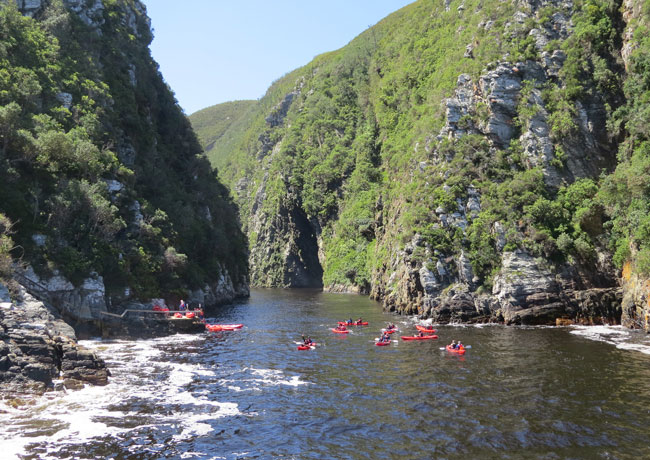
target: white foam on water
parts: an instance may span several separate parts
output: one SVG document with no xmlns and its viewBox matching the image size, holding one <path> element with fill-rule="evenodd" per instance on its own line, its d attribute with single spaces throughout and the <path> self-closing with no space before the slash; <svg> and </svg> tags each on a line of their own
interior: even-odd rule
<svg viewBox="0 0 650 460">
<path fill-rule="evenodd" d="M 42 398 L 39 404 L 20 411 L 22 417 L 29 417 L 30 424 L 41 425 L 49 421 L 66 426 L 52 434 L 40 436 L 21 436 L 14 433 L 10 439 L 6 439 L 1 435 L 3 450 L 3 458 L 9 458 L 4 455 L 16 457 L 20 455 L 27 455 L 26 446 L 32 444 L 58 444 L 62 442 L 81 444 L 99 436 L 113 436 L 128 430 L 109 426 L 104 423 L 95 421 L 96 417 L 106 416 L 117 417 L 127 415 L 121 412 L 109 411 L 97 407 L 98 393 L 94 387 L 86 387 L 78 391 L 65 394 L 61 397 L 50 399 Z M 11 424 L 11 421 L 4 421 L 3 425 Z"/>
<path fill-rule="evenodd" d="M 287 378 L 281 370 L 248 368 L 243 368 L 244 371 L 248 370 L 252 374 L 262 378 L 254 379 L 240 379 L 238 382 L 246 381 L 253 382 L 262 386 L 274 386 L 283 385 L 296 387 L 302 385 L 308 385 L 312 383 L 301 380 L 299 376 L 293 376 L 287 379 Z M 260 389 L 259 386 L 251 388 L 254 390 Z"/>
<path fill-rule="evenodd" d="M 503 325 L 496 323 L 476 323 L 471 326 L 475 328 L 496 327 L 500 327 Z"/>
<path fill-rule="evenodd" d="M 650 355 L 650 339 L 645 336 L 640 336 L 621 326 L 572 326 L 571 334 L 577 335 L 587 339 L 607 343 L 615 346 L 619 349 L 626 350 L 635 351 Z"/>
<path fill-rule="evenodd" d="M 622 344 L 617 344 L 617 348 L 619 349 L 637 351 L 645 354 L 650 355 L 650 345 L 637 344 L 625 343 L 620 343 Z"/>
<path fill-rule="evenodd" d="M 82 345 L 94 351 L 108 363 L 113 375 L 106 386 L 102 387 L 88 385 L 79 390 L 49 393 L 37 399 L 35 404 L 14 408 L 1 403 L 0 423 L 4 428 L 4 432 L 0 432 L 0 441 L 3 447 L 2 458 L 17 458 L 21 455 L 29 455 L 25 448 L 30 445 L 48 445 L 48 456 L 62 445 L 78 445 L 99 437 L 121 435 L 150 425 L 143 424 L 127 428 L 111 426 L 109 421 L 128 417 L 133 414 L 128 410 L 122 411 L 113 409 L 132 398 L 150 400 L 154 403 L 162 401 L 180 404 L 184 408 L 165 416 L 159 414 L 155 416 L 155 424 L 180 425 L 183 430 L 179 436 L 183 439 L 205 435 L 213 431 L 209 421 L 225 417 L 241 415 L 237 403 L 212 401 L 206 398 L 210 393 L 193 394 L 186 389 L 196 376 L 210 376 L 216 373 L 202 364 L 166 362 L 164 350 L 159 349 L 160 345 L 181 344 L 198 340 L 194 335 L 179 335 L 161 339 L 130 341 L 81 341 Z M 51 435 L 33 436 L 47 426 L 53 427 Z M 169 377 L 161 381 L 151 378 L 153 373 L 161 373 Z M 188 405 L 200 408 L 199 414 L 187 409 Z M 110 420 L 105 423 L 97 420 Z"/>
</svg>

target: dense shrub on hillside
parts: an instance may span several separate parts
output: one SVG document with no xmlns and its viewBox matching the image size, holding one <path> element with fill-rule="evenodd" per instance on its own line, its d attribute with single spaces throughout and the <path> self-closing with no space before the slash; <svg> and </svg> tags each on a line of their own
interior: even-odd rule
<svg viewBox="0 0 650 460">
<path fill-rule="evenodd" d="M 95 270 L 105 278 L 108 290 L 122 291 L 128 285 L 141 297 L 203 286 L 217 279 L 220 271 L 227 269 L 236 282 L 245 282 L 247 274 L 246 241 L 239 228 L 238 215 L 226 189 L 217 181 L 216 172 L 204 157 L 189 124 L 158 71 L 147 49 L 152 37 L 148 25 L 130 0 L 104 1 L 103 24 L 98 32 L 67 11 L 60 0 L 54 0 L 34 19 L 22 16 L 12 1 L 0 4 L 0 209 L 14 222 L 15 240 L 24 250 L 24 258 L 39 270 L 58 269 L 76 283 Z M 35 234 L 46 235 L 46 244 L 36 245 L 31 237 Z M 128 14 L 135 15 L 135 27 L 125 19 Z"/>
</svg>

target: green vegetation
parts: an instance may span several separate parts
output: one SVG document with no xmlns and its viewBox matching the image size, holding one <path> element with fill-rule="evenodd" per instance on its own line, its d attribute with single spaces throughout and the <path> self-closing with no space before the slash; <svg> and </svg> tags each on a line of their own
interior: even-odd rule
<svg viewBox="0 0 650 460">
<path fill-rule="evenodd" d="M 66 10 L 60 0 L 53 0 L 36 19 L 22 16 L 12 2 L 0 4 L 0 211 L 13 221 L 14 239 L 24 259 L 41 271 L 58 269 L 76 284 L 94 270 L 103 276 L 109 292 L 122 292 L 127 285 L 141 298 L 202 287 L 216 280 L 222 270 L 227 269 L 236 283 L 247 281 L 246 242 L 239 228 L 238 214 L 226 188 L 219 183 L 187 121 L 159 73 L 148 51 L 152 33 L 131 0 L 104 1 L 104 22 L 99 33 Z M 36 234 L 45 235 L 45 245 L 37 245 L 31 237 Z M 135 15 L 135 28 L 130 27 L 126 15 Z M 2 239 L 2 255 L 10 244 Z"/>
<path fill-rule="evenodd" d="M 312 223 L 312 229 L 321 239 L 324 283 L 367 287 L 405 261 L 402 252 L 418 234 L 425 243 L 409 252 L 408 267 L 435 266 L 435 260 L 453 260 L 462 252 L 468 257 L 481 286 L 489 288 L 502 263 L 497 241 L 505 252 L 520 249 L 555 263 L 590 266 L 599 251 L 610 251 L 619 265 L 633 257 L 639 271 L 650 273 L 650 182 L 646 181 L 650 167 L 650 108 L 650 44 L 647 24 L 650 7 L 644 2 L 643 17 L 635 20 L 635 46 L 626 75 L 620 57 L 624 24 L 621 17 L 621 0 L 581 0 L 569 10 L 553 4 L 527 13 L 525 20 L 513 20 L 517 2 L 476 1 L 452 2 L 448 12 L 437 2 L 419 0 L 365 31 L 343 49 L 322 55 L 274 83 L 267 94 L 226 130 L 227 149 L 217 139 L 210 158 L 232 189 L 237 191 L 245 228 L 256 222 L 250 249 L 271 254 L 274 270 L 281 270 L 285 239 L 267 240 L 264 236 L 281 209 L 300 209 Z M 496 147 L 483 132 L 493 110 L 480 89 L 479 78 L 500 63 L 543 59 L 532 29 L 552 28 L 557 14 L 571 19 L 572 29 L 567 39 L 547 42 L 542 51 L 565 57 L 557 76 L 544 81 L 523 79 L 513 123 L 515 136 L 508 146 Z M 602 113 L 611 129 L 602 144 L 620 146 L 618 167 L 589 178 L 572 172 L 572 156 L 581 140 L 581 117 L 586 110 Z M 477 103 L 455 123 L 463 136 L 436 137 L 445 123 L 445 98 L 453 96 L 459 74 L 469 74 Z M 519 137 L 540 116 L 548 123 L 552 148 L 548 158 L 531 159 Z M 480 211 L 469 213 L 463 227 L 443 223 L 470 200 L 470 190 L 480 196 Z M 296 95 L 281 123 L 268 123 L 265 118 L 276 111 L 287 94 Z M 472 57 L 464 57 L 469 45 Z M 549 177 L 559 178 L 552 186 Z"/>
<path fill-rule="evenodd" d="M 216 105 L 203 109 L 192 114 L 188 117 L 197 136 L 207 155 L 215 159 L 214 164 L 217 168 L 221 168 L 220 159 L 225 157 L 228 150 L 238 139 L 238 129 L 242 119 L 248 116 L 250 110 L 254 110 L 257 101 L 235 101 Z"/>
</svg>

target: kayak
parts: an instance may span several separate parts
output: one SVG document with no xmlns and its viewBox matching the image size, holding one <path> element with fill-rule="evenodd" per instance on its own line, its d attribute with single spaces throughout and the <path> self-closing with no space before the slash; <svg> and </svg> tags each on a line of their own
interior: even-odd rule
<svg viewBox="0 0 650 460">
<path fill-rule="evenodd" d="M 195 313 L 193 312 L 187 312 L 185 315 L 185 317 L 191 319 L 195 317 Z"/>
<path fill-rule="evenodd" d="M 297 349 L 300 350 L 307 350 L 315 348 L 317 345 L 318 344 L 314 342 L 310 344 L 312 345 L 300 344 L 298 345 Z"/>
<path fill-rule="evenodd" d="M 438 339 L 438 335 L 429 335 L 425 336 L 401 336 L 401 339 L 406 341 L 413 340 L 419 340 Z"/>
<path fill-rule="evenodd" d="M 434 333 L 438 331 L 435 329 L 427 329 L 427 327 L 426 326 L 416 325 L 416 329 L 419 331 L 427 333 Z"/>
<path fill-rule="evenodd" d="M 181 313 L 177 312 L 178 313 L 175 313 L 173 317 L 176 318 L 183 318 L 183 315 Z"/>
<path fill-rule="evenodd" d="M 348 330 L 340 330 L 333 328 L 331 328 L 332 331 L 336 333 L 345 334 L 351 332 Z"/>
<path fill-rule="evenodd" d="M 447 344 L 446 349 L 447 351 L 459 354 L 461 355 L 465 353 L 465 348 L 456 349 L 452 348 L 448 345 Z"/>
<path fill-rule="evenodd" d="M 377 341 L 376 343 L 375 341 L 375 345 L 378 346 L 386 346 L 390 345 L 390 341 L 386 342 Z"/>
<path fill-rule="evenodd" d="M 242 327 L 244 325 L 228 325 L 210 324 L 206 324 L 206 329 L 212 332 L 225 331 L 234 331 Z"/>
<path fill-rule="evenodd" d="M 381 330 L 388 334 L 393 334 L 393 333 L 398 331 L 398 329 L 394 328 L 396 329 L 383 329 Z"/>
<path fill-rule="evenodd" d="M 338 323 L 339 325 L 350 326 L 366 326 L 370 323 L 366 322 L 352 322 L 354 323 L 343 322 L 339 321 Z"/>
</svg>

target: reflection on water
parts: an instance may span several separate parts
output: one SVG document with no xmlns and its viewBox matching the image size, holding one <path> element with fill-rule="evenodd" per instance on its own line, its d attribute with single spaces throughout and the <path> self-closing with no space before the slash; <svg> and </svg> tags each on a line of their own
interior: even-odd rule
<svg viewBox="0 0 650 460">
<path fill-rule="evenodd" d="M 134 459 L 181 458 L 326 458 L 349 459 L 386 458 L 429 459 L 505 458 L 522 459 L 591 458 L 631 459 L 650 458 L 648 435 L 650 388 L 650 356 L 642 352 L 648 339 L 621 329 L 468 327 L 439 326 L 439 341 L 402 342 L 398 336 L 413 334 L 415 320 L 385 315 L 375 303 L 358 296 L 326 294 L 308 290 L 286 291 L 254 291 L 251 300 L 220 310 L 217 322 L 246 324 L 240 331 L 136 341 L 90 341 L 85 344 L 96 349 L 108 363 L 114 376 L 107 387 L 46 396 L 32 406 L 0 412 L 0 440 L 7 458 L 111 458 Z M 329 330 L 339 320 L 361 316 L 371 324 L 367 327 L 356 327 L 344 337 Z M 374 347 L 374 340 L 387 321 L 395 321 L 400 329 L 389 347 Z M 472 346 L 463 357 L 440 349 L 454 338 Z M 301 334 L 309 335 L 320 344 L 314 351 L 295 350 Z"/>
</svg>

